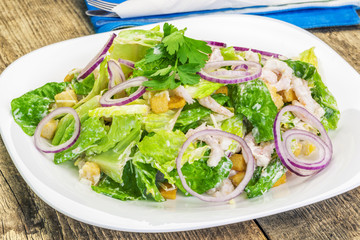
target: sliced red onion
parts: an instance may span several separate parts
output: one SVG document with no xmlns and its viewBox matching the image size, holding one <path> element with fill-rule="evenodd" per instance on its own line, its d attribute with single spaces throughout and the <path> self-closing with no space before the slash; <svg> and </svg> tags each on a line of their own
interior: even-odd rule
<svg viewBox="0 0 360 240">
<path fill-rule="evenodd" d="M 126 81 L 125 76 L 123 72 L 121 67 L 117 61 L 111 59 L 111 60 L 108 61 L 108 66 L 109 80 L 108 89 L 115 87 L 115 85 L 119 84 Z"/>
<path fill-rule="evenodd" d="M 273 53 L 265 51 L 254 49 L 242 47 L 235 46 L 233 47 L 235 51 L 251 51 L 256 53 L 260 53 L 261 55 L 277 58 L 283 58 L 285 57 L 281 55 L 276 53 Z"/>
<path fill-rule="evenodd" d="M 146 91 L 144 86 L 142 86 L 142 83 L 148 80 L 147 78 L 143 77 L 138 77 L 131 79 L 117 85 L 105 93 L 100 99 L 100 104 L 104 107 L 117 106 L 121 106 L 129 103 L 137 99 L 142 96 L 145 92 Z M 111 99 L 111 97 L 120 92 L 128 88 L 133 87 L 138 87 L 139 85 L 139 88 L 134 93 L 127 97 L 116 99 Z"/>
<path fill-rule="evenodd" d="M 252 153 L 250 149 L 244 140 L 240 137 L 236 135 L 223 131 L 215 129 L 206 129 L 208 130 L 203 130 L 195 133 L 188 138 L 185 142 L 180 150 L 178 155 L 176 159 L 176 163 L 177 171 L 184 189 L 192 195 L 195 196 L 201 200 L 211 202 L 221 202 L 228 201 L 240 195 L 252 177 L 255 167 L 255 162 Z M 215 136 L 213 135 L 229 138 L 238 142 L 242 148 L 242 152 L 244 157 L 247 164 L 246 172 L 244 177 L 240 184 L 236 187 L 234 191 L 229 194 L 225 196 L 220 197 L 216 197 L 206 196 L 199 194 L 191 189 L 188 185 L 184 176 L 181 170 L 182 166 L 181 165 L 181 161 L 184 153 L 188 146 L 195 140 L 203 136 Z"/>
<path fill-rule="evenodd" d="M 83 68 L 79 75 L 78 74 L 77 80 L 83 79 L 87 77 L 102 61 L 99 61 L 99 60 L 102 56 L 104 60 L 104 58 L 107 52 L 111 46 L 116 36 L 116 35 L 114 32 L 110 37 L 106 44 L 103 47 L 91 61 L 87 64 L 85 68 Z"/>
<path fill-rule="evenodd" d="M 249 76 L 250 74 L 249 72 L 241 71 L 227 70 L 223 69 L 225 70 L 221 70 L 210 72 L 208 74 L 215 77 L 238 77 Z"/>
<path fill-rule="evenodd" d="M 289 105 L 279 111 L 275 119 L 273 128 L 276 151 L 283 164 L 292 172 L 300 176 L 307 176 L 315 174 L 322 170 L 330 163 L 332 156 L 332 152 L 333 150 L 331 141 L 326 131 L 320 121 L 303 107 L 297 106 Z M 288 111 L 295 113 L 301 120 L 309 124 L 318 130 L 322 136 L 319 136 L 303 130 L 298 130 L 292 129 L 287 131 L 281 136 L 280 128 L 281 126 L 281 117 Z M 291 150 L 291 142 L 294 138 L 296 140 L 301 139 L 313 142 L 319 151 L 318 159 L 311 162 L 295 157 Z"/>
<path fill-rule="evenodd" d="M 60 152 L 69 148 L 76 142 L 80 134 L 81 126 L 80 119 L 77 113 L 73 108 L 69 107 L 59 107 L 61 108 L 57 108 L 50 113 L 41 120 L 38 125 L 35 131 L 34 137 L 35 147 L 39 150 L 46 153 L 55 153 Z M 74 128 L 74 132 L 72 136 L 69 140 L 62 144 L 55 146 L 51 145 L 44 140 L 41 136 L 41 132 L 43 128 L 50 120 L 59 115 L 63 114 L 67 114 L 67 113 L 71 114 L 74 116 L 75 122 Z"/>
<path fill-rule="evenodd" d="M 244 82 L 252 80 L 257 78 L 261 76 L 262 69 L 260 64 L 255 62 L 245 61 L 216 61 L 212 62 L 208 62 L 201 71 L 197 73 L 205 80 L 218 83 L 227 84 L 235 84 Z M 216 73 L 213 71 L 222 67 L 229 66 L 240 66 L 245 64 L 248 68 L 246 72 L 249 74 L 241 77 L 235 75 L 235 72 L 239 72 L 240 73 L 244 71 L 234 71 L 229 70 L 228 75 L 219 77 L 212 75 Z M 218 70 L 221 71 L 223 70 Z"/>
<path fill-rule="evenodd" d="M 133 61 L 122 59 L 121 58 L 119 59 L 118 60 L 119 63 L 124 65 L 130 68 L 134 69 L 135 67 L 135 63 Z"/>
<path fill-rule="evenodd" d="M 235 70 L 248 70 L 248 66 L 244 64 L 239 64 L 241 65 L 233 66 L 232 69 Z"/>
<path fill-rule="evenodd" d="M 226 43 L 213 41 L 205 41 L 209 46 L 214 47 L 219 47 L 224 48 L 228 45 Z"/>
</svg>

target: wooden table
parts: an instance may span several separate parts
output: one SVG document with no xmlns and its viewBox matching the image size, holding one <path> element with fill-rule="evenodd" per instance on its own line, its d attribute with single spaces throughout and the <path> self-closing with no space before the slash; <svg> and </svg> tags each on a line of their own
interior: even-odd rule
<svg viewBox="0 0 360 240">
<path fill-rule="evenodd" d="M 268 239 L 360 239 L 360 187 L 339 196 L 305 207 L 268 217 L 230 225 L 194 231 L 158 234 L 151 234 L 131 233 L 109 230 L 85 224 L 72 219 L 54 210 L 35 195 L 33 191 L 26 184 L 15 167 L 1 139 L 0 142 L 0 235 L 5 239 L 128 239 Z M 86 8 L 83 0 L 64 0 L 60 1 L 50 0 L 1 0 L 0 5 L 0 73 L 16 59 L 36 49 L 53 43 L 94 33 L 93 29 L 88 17 L 84 13 Z M 316 29 L 310 31 L 333 48 L 360 73 L 360 26 L 344 27 Z"/>
</svg>

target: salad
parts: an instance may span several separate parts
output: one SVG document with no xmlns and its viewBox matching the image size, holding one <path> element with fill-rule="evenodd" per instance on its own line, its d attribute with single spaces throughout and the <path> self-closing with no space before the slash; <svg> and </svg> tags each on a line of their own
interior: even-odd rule
<svg viewBox="0 0 360 240">
<path fill-rule="evenodd" d="M 50 82 L 11 101 L 11 109 L 14 120 L 28 136 L 34 136 L 35 148 L 44 153 L 52 153 L 54 164 L 61 164 L 70 160 L 78 168 L 80 181 L 91 186 L 93 191 L 121 200 L 148 200 L 160 202 L 170 199 L 176 199 L 176 195 L 194 196 L 205 201 L 230 201 L 244 192 L 248 199 L 261 196 L 272 188 L 285 183 L 289 175 L 304 177 L 314 175 L 326 168 L 332 159 L 333 147 L 327 131 L 336 129 L 340 114 L 335 99 L 323 82 L 319 73 L 314 48 L 308 49 L 292 59 L 279 54 L 244 47 L 230 46 L 221 42 L 197 40 L 185 35 L 187 29 L 180 29 L 166 22 L 161 29 L 160 25 L 150 30 L 123 30 L 117 34 L 113 33 L 100 51 L 85 67 L 72 69 L 65 77 L 63 82 Z"/>
</svg>

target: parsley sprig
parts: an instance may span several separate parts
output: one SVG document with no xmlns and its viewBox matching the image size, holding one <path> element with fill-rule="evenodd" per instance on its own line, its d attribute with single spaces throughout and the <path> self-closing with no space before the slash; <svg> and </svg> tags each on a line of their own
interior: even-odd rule
<svg viewBox="0 0 360 240">
<path fill-rule="evenodd" d="M 163 27 L 164 35 L 162 42 L 154 47 L 149 49 L 146 54 L 144 59 L 136 63 L 136 69 L 134 72 L 134 76 L 145 76 L 150 80 L 142 84 L 145 86 L 155 90 L 173 89 L 182 84 L 185 85 L 193 85 L 199 82 L 200 77 L 197 73 L 205 64 L 208 59 L 208 54 L 211 53 L 211 48 L 203 41 L 190 38 L 184 35 L 187 28 L 180 30 L 171 24 L 165 23 Z"/>
</svg>

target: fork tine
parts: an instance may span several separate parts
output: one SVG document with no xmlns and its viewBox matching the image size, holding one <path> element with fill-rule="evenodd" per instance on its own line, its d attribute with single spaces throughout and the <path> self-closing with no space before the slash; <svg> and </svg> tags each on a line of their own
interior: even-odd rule
<svg viewBox="0 0 360 240">
<path fill-rule="evenodd" d="M 118 3 L 113 3 L 101 0 L 92 0 L 96 2 L 103 3 L 105 5 L 111 6 L 114 7 L 118 5 Z"/>
<path fill-rule="evenodd" d="M 106 5 L 104 5 L 98 2 L 90 0 L 88 0 L 88 4 L 97 8 L 100 9 L 107 11 L 112 11 L 112 8 L 114 7 L 110 7 Z"/>
</svg>

